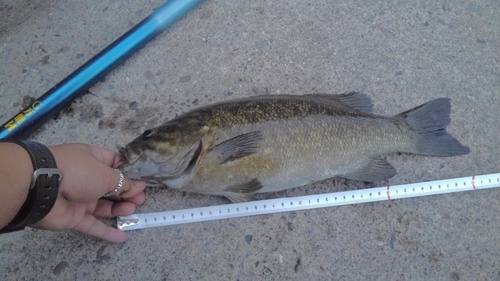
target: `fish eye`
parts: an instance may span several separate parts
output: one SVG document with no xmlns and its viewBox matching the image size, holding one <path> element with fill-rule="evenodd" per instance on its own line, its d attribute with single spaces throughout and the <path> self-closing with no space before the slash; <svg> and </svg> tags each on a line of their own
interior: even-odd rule
<svg viewBox="0 0 500 281">
<path fill-rule="evenodd" d="M 143 138 L 147 139 L 152 137 L 155 133 L 153 130 L 149 129 L 148 129 L 144 131 L 142 135 Z"/>
</svg>

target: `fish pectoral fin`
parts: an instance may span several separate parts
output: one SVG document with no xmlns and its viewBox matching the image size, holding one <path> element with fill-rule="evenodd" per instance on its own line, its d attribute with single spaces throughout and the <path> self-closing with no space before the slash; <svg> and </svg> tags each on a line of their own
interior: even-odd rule
<svg viewBox="0 0 500 281">
<path fill-rule="evenodd" d="M 316 97 L 331 103 L 336 106 L 341 106 L 346 107 L 349 109 L 359 111 L 365 113 L 371 113 L 373 109 L 373 105 L 369 97 L 364 94 L 357 92 L 347 92 L 349 93 L 337 94 L 311 94 L 308 96 Z"/>
<path fill-rule="evenodd" d="M 211 150 L 215 152 L 220 153 L 222 157 L 221 164 L 227 163 L 236 159 L 250 155 L 256 152 L 259 148 L 258 141 L 262 140 L 264 135 L 259 131 L 254 131 L 249 133 L 243 134 L 227 140 L 213 147 Z"/>
<path fill-rule="evenodd" d="M 372 158 L 366 166 L 359 170 L 349 174 L 343 175 L 341 177 L 353 180 L 368 182 L 378 182 L 386 180 L 392 177 L 396 174 L 395 168 L 386 160 L 382 158 Z"/>
<path fill-rule="evenodd" d="M 226 197 L 232 202 L 235 203 L 242 202 L 246 202 L 252 200 L 254 193 L 261 189 L 263 186 L 260 181 L 256 178 L 242 184 L 231 186 L 226 188 L 223 194 Z"/>
</svg>

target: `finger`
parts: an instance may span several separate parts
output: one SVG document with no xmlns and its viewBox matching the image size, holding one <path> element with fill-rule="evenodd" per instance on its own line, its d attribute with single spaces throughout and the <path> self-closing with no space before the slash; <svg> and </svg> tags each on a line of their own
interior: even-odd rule
<svg viewBox="0 0 500 281">
<path fill-rule="evenodd" d="M 137 194 L 142 190 L 137 190 L 134 183 L 130 180 L 125 178 L 122 179 L 122 185 L 120 189 L 118 186 L 120 182 L 121 173 L 103 163 L 98 162 L 93 164 L 100 167 L 98 169 L 90 167 L 93 170 L 85 171 L 81 168 L 82 176 L 82 181 L 86 181 L 85 184 L 87 188 L 85 194 L 81 194 L 77 197 L 81 200 L 94 200 L 103 196 L 107 193 L 114 190 L 115 188 L 119 188 L 119 190 L 109 197 L 115 200 L 121 200 L 120 194 L 131 192 Z M 89 175 L 94 173 L 94 176 L 84 178 L 83 175 Z M 140 185 L 138 185 L 139 189 Z"/>
<path fill-rule="evenodd" d="M 125 190 L 124 190 L 120 193 L 120 197 L 124 199 L 128 199 L 133 197 L 143 192 L 146 186 L 146 183 L 142 181 L 137 181 L 126 179 L 125 178 L 125 182 L 126 182 L 129 189 Z"/>
<path fill-rule="evenodd" d="M 81 144 L 67 144 L 50 147 L 59 167 L 63 170 L 64 175 L 60 183 L 60 190 L 66 198 L 79 202 L 91 200 L 95 200 L 103 196 L 107 192 L 114 189 L 119 182 L 120 174 L 110 167 L 109 163 L 113 157 L 114 152 L 106 149 L 94 148 L 92 146 Z M 93 155 L 91 150 L 97 151 Z"/>
<path fill-rule="evenodd" d="M 114 228 L 105 224 L 92 215 L 86 213 L 80 222 L 80 223 L 75 226 L 74 229 L 84 234 L 92 236 L 111 242 L 116 243 L 120 243 L 124 242 L 127 238 L 126 234 L 122 231 Z"/>
<path fill-rule="evenodd" d="M 140 193 L 132 197 L 125 199 L 127 201 L 135 204 L 136 205 L 142 205 L 144 203 L 146 196 L 147 195 L 143 192 Z"/>
<path fill-rule="evenodd" d="M 50 148 L 59 166 L 62 167 L 64 175 L 60 183 L 60 190 L 65 197 L 71 200 L 81 202 L 91 200 L 96 200 L 117 187 L 120 179 L 120 173 L 116 172 L 111 166 L 117 163 L 118 154 L 111 150 L 83 144 L 66 144 L 57 146 L 51 147 Z M 125 198 L 133 197 L 142 191 L 146 183 L 132 183 L 129 179 L 124 179 L 124 183 L 120 191 Z M 122 199 L 118 195 L 112 198 L 116 200 Z M 129 190 L 129 194 L 125 195 Z"/>
<path fill-rule="evenodd" d="M 113 218 L 119 216 L 126 216 L 130 215 L 134 213 L 136 209 L 136 205 L 130 202 L 116 202 L 104 199 L 100 199 L 93 214 L 95 217 L 104 218 Z"/>
<path fill-rule="evenodd" d="M 87 153 L 91 155 L 95 158 L 102 162 L 111 167 L 115 167 L 115 164 L 121 161 L 123 161 L 121 155 L 116 152 L 112 150 L 106 148 L 95 146 L 90 145 L 82 143 L 72 143 L 70 144 L 58 145 L 53 147 L 59 147 L 63 146 L 70 147 L 72 151 L 80 151 L 84 153 Z"/>
<path fill-rule="evenodd" d="M 88 169 L 93 169 L 88 171 L 82 170 L 87 168 L 87 166 L 80 170 L 81 174 L 80 180 L 85 184 L 85 194 L 80 193 L 74 200 L 94 200 L 104 196 L 108 192 L 114 190 L 118 185 L 120 181 L 120 173 L 116 171 L 108 166 L 102 163 L 97 162 L 93 164 L 100 167 L 98 169 L 90 167 Z M 121 192 L 125 192 L 133 189 L 132 185 L 129 180 L 123 178 L 122 188 L 116 193 L 117 195 Z M 115 195 L 114 199 L 119 200 L 120 198 Z M 89 177 L 86 175 L 92 175 L 93 173 L 93 177 Z"/>
<path fill-rule="evenodd" d="M 105 198 L 114 201 L 130 202 L 136 205 L 142 205 L 145 201 L 146 196 L 145 192 L 142 192 L 138 194 L 132 197 L 131 197 L 124 199 L 119 198 L 121 197 L 116 196 L 112 196 Z"/>
<path fill-rule="evenodd" d="M 90 146 L 90 150 L 92 154 L 95 157 L 101 161 L 109 166 L 114 168 L 118 167 L 122 162 L 123 164 L 123 159 L 121 155 L 118 153 L 112 150 L 106 148 L 94 146 Z"/>
<path fill-rule="evenodd" d="M 125 178 L 123 181 L 123 184 L 121 189 L 111 196 L 109 198 L 114 200 L 125 199 L 130 202 L 129 198 L 132 198 L 141 193 L 142 193 L 146 186 L 145 182 L 140 181 L 136 181 L 130 180 Z"/>
<path fill-rule="evenodd" d="M 121 155 L 112 150 L 106 148 L 94 146 L 90 146 L 91 153 L 98 159 L 109 166 L 115 168 L 119 166 L 119 165 L 123 163 L 123 159 Z M 134 181 L 132 185 L 129 179 L 125 179 L 124 186 L 122 187 L 120 197 L 123 198 L 129 198 L 134 196 L 140 193 L 146 186 L 145 182 L 139 181 Z M 124 194 L 127 193 L 127 195 Z"/>
</svg>

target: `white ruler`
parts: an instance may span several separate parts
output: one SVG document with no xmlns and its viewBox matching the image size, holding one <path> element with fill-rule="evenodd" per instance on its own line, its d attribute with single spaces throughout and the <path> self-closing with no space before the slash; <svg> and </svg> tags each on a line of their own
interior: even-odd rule
<svg viewBox="0 0 500 281">
<path fill-rule="evenodd" d="M 161 212 L 129 215 L 117 218 L 117 228 L 123 230 L 130 230 L 196 222 L 240 217 L 319 208 L 397 199 L 457 192 L 493 188 L 500 187 L 500 173 L 492 174 L 434 181 L 392 186 L 347 191 L 341 192 L 264 200 L 196 208 Z"/>
</svg>

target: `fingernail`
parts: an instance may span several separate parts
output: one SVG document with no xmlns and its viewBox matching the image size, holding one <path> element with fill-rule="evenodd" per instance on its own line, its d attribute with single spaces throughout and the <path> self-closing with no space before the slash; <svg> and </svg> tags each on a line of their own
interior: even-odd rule
<svg viewBox="0 0 500 281">
<path fill-rule="evenodd" d="M 135 186 L 136 187 L 140 189 L 144 189 L 146 185 L 145 182 L 141 181 L 136 181 L 134 180 L 133 182 Z"/>
</svg>

